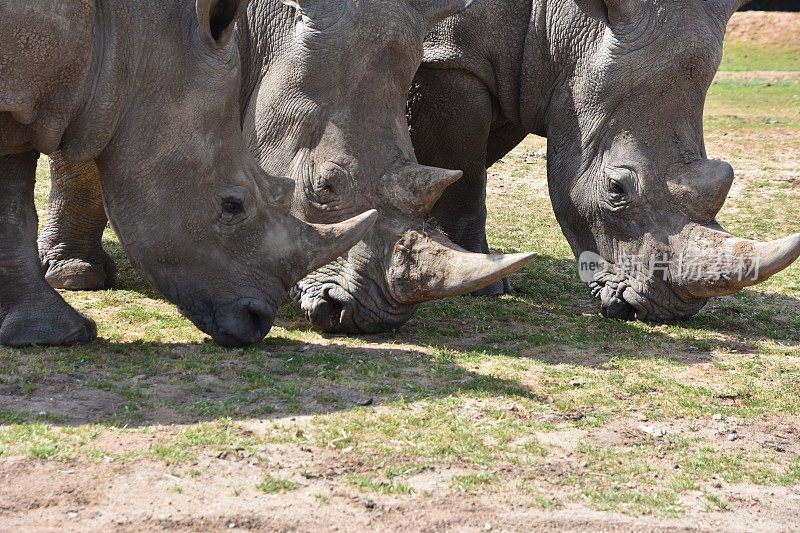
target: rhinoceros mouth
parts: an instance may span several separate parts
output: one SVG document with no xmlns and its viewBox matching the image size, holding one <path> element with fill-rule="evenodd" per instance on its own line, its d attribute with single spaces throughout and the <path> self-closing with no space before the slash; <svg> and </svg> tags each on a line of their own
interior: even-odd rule
<svg viewBox="0 0 800 533">
<path fill-rule="evenodd" d="M 628 321 L 670 322 L 688 318 L 697 314 L 706 305 L 707 299 L 689 299 L 679 296 L 669 285 L 668 281 L 655 278 L 650 278 L 643 280 L 614 272 L 604 271 L 597 274 L 589 286 L 593 296 L 601 300 L 603 317 Z"/>
<path fill-rule="evenodd" d="M 331 281 L 316 281 L 306 278 L 292 288 L 290 295 L 300 306 L 314 327 L 327 333 L 340 334 L 374 334 L 387 332 L 399 328 L 407 322 L 413 314 L 415 306 L 400 305 L 394 306 L 390 304 L 390 300 L 376 287 L 367 287 L 354 291 L 348 291 L 341 284 Z"/>
</svg>

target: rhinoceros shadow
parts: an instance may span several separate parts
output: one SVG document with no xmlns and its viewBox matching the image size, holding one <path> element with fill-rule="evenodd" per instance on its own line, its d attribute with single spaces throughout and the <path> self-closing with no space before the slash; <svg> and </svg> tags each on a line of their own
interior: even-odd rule
<svg viewBox="0 0 800 533">
<path fill-rule="evenodd" d="M 188 423 L 226 419 L 277 419 L 371 408 L 376 405 L 457 397 L 485 397 L 513 401 L 522 400 L 546 413 L 553 399 L 542 394 L 542 380 L 584 372 L 600 374 L 613 371 L 613 360 L 662 360 L 683 365 L 706 363 L 729 352 L 759 353 L 767 342 L 797 346 L 800 341 L 799 301 L 782 296 L 754 291 L 713 303 L 701 315 L 678 326 L 619 322 L 602 319 L 595 302 L 574 274 L 574 262 L 540 255 L 526 271 L 513 277 L 516 294 L 499 298 L 459 298 L 422 305 L 417 314 L 405 327 L 390 333 L 349 338 L 313 335 L 299 310 L 288 304 L 282 310 L 275 331 L 260 344 L 241 350 L 225 350 L 210 342 L 116 342 L 100 339 L 86 346 L 63 348 L 0 349 L 0 423 L 46 421 L 61 425 L 105 423 L 139 426 Z M 120 288 L 153 296 L 152 290 L 122 261 Z M 774 319 L 787 317 L 787 309 L 796 310 L 784 325 Z M 581 411 L 576 417 L 592 415 Z"/>
</svg>

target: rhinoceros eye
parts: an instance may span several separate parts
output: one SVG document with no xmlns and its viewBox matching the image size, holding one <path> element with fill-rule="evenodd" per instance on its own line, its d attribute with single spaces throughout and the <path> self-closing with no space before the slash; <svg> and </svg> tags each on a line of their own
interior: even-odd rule
<svg viewBox="0 0 800 533">
<path fill-rule="evenodd" d="M 613 210 L 620 210 L 629 206 L 632 202 L 637 188 L 635 175 L 630 169 L 624 168 L 614 168 L 607 171 L 607 196 L 605 203 Z"/>
<path fill-rule="evenodd" d="M 621 203 L 625 201 L 626 197 L 625 189 L 623 184 L 616 180 L 612 179 L 610 182 L 609 193 L 609 198 L 612 204 L 617 204 Z"/>
<path fill-rule="evenodd" d="M 223 199 L 222 208 L 223 212 L 228 215 L 238 215 L 244 213 L 244 203 L 241 199 L 230 197 Z"/>
</svg>

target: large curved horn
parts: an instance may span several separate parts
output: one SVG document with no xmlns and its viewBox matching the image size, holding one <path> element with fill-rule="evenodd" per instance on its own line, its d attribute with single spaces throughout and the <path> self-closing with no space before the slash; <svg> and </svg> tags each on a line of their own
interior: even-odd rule
<svg viewBox="0 0 800 533">
<path fill-rule="evenodd" d="M 733 294 L 745 288 L 762 282 L 788 267 L 800 257 L 800 233 L 785 238 L 767 242 L 762 242 L 734 237 L 720 228 L 697 225 L 687 228 L 687 244 L 686 251 L 680 259 L 674 279 L 676 285 L 686 291 L 689 296 L 696 298 L 707 298 Z"/>
<path fill-rule="evenodd" d="M 424 235 L 415 231 L 408 231 L 395 247 L 392 263 L 388 273 L 389 285 L 394 297 L 401 303 L 412 304 L 460 295 L 482 289 L 523 268 L 536 256 L 531 253 L 522 253 L 506 255 L 499 254 L 489 255 L 467 252 L 451 242 L 438 232 Z"/>
</svg>

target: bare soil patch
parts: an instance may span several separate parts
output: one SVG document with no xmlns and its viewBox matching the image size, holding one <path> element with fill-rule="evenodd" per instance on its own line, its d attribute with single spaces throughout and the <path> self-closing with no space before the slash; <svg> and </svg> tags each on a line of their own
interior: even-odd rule
<svg viewBox="0 0 800 533">
<path fill-rule="evenodd" d="M 800 13 L 768 12 L 747 11 L 737 13 L 729 23 L 727 33 L 728 37 L 741 41 L 765 45 L 782 45 L 800 40 Z"/>
</svg>

